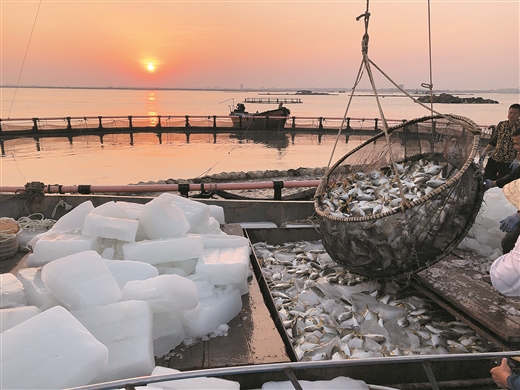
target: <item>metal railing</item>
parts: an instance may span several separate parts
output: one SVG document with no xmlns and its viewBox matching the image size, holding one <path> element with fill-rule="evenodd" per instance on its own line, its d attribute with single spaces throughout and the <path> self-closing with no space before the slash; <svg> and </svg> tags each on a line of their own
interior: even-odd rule
<svg viewBox="0 0 520 390">
<path fill-rule="evenodd" d="M 199 378 L 204 377 L 224 377 L 229 380 L 234 380 L 234 375 L 251 376 L 262 374 L 266 377 L 271 373 L 285 373 L 288 381 L 292 375 L 286 375 L 311 370 L 317 370 L 323 373 L 325 369 L 338 368 L 345 376 L 345 371 L 349 368 L 364 366 L 374 366 L 376 371 L 383 371 L 383 367 L 387 365 L 393 365 L 392 370 L 403 370 L 398 365 L 403 365 L 406 370 L 417 369 L 411 364 L 418 364 L 423 367 L 431 389 L 439 389 L 439 383 L 432 370 L 432 365 L 442 362 L 451 362 L 455 364 L 463 362 L 467 363 L 499 359 L 517 355 L 519 351 L 514 352 L 503 352 L 466 354 L 397 356 L 393 357 L 319 361 L 279 363 L 207 369 L 152 376 L 132 378 L 84 386 L 74 388 L 85 390 L 100 390 L 122 388 L 128 389 L 164 381 Z M 481 374 L 491 380 L 491 376 L 487 370 Z M 372 380 L 379 375 L 374 372 Z M 464 370 L 459 377 L 464 377 Z M 366 378 L 368 383 L 370 379 Z"/>
</svg>

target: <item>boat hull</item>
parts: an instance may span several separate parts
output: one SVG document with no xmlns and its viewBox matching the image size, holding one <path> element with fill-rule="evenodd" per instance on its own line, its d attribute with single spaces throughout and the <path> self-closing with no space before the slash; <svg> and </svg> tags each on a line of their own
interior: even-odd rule
<svg viewBox="0 0 520 390">
<path fill-rule="evenodd" d="M 291 362 L 291 346 L 280 340 L 274 342 L 271 336 L 254 336 L 244 334 L 244 344 L 248 345 L 255 340 L 270 340 L 278 350 L 276 357 L 271 351 L 265 355 L 272 360 L 258 359 L 262 348 L 254 348 L 255 355 L 249 360 L 234 361 L 221 356 L 216 352 L 226 350 L 236 356 L 236 346 L 229 348 L 229 341 L 236 343 L 239 337 L 213 339 L 190 349 L 182 360 L 171 359 L 157 362 L 158 364 L 184 370 L 176 379 L 183 377 L 212 376 L 238 381 L 243 389 L 260 388 L 263 383 L 270 381 L 287 381 L 289 371 L 299 380 L 330 380 L 341 375 L 363 380 L 374 385 L 374 390 L 379 386 L 391 386 L 398 385 L 402 388 L 431 388 L 431 375 L 436 382 L 460 389 L 477 389 L 488 388 L 492 384 L 489 372 L 493 359 L 503 356 L 514 356 L 514 352 L 453 355 L 409 356 L 313 362 Z M 245 233 L 251 242 L 267 241 L 272 244 L 302 240 L 314 240 L 320 237 L 314 226 L 291 228 L 279 228 L 284 222 L 303 220 L 313 214 L 313 202 L 304 201 L 294 202 L 223 200 L 203 199 L 202 203 L 219 205 L 225 209 L 226 221 L 232 223 L 271 221 L 278 228 L 248 228 Z M 28 212 L 25 208 L 30 207 L 32 212 L 42 212 L 47 218 L 53 215 L 56 219 L 65 214 L 64 208 L 56 205 L 62 201 L 74 207 L 89 199 L 96 206 L 111 201 L 130 201 L 145 204 L 153 197 L 112 196 L 94 195 L 60 195 L 47 195 L 34 204 L 29 204 L 23 199 L 6 195 L 0 195 L 2 215 L 17 218 Z M 269 296 L 268 290 L 264 289 L 255 255 L 252 259 L 256 277 L 251 279 L 252 284 L 258 283 L 259 289 L 250 287 L 250 294 L 243 298 L 247 301 L 257 294 L 258 299 L 250 302 L 249 306 L 263 306 Z M 141 377 L 109 383 L 85 386 L 85 389 L 100 389 L 119 388 L 131 385 L 152 383 L 167 377 Z M 242 321 L 241 326 L 235 325 L 233 329 L 249 329 L 244 325 L 245 318 L 256 321 L 251 328 L 259 327 L 257 320 L 268 323 L 270 328 L 276 327 L 273 321 L 279 321 L 278 317 L 255 311 L 238 317 L 234 321 Z M 209 355 L 203 351 L 213 351 Z"/>
<path fill-rule="evenodd" d="M 233 125 L 236 128 L 256 130 L 276 130 L 281 129 L 285 127 L 286 119 L 285 117 L 281 118 L 277 118 L 267 117 L 252 115 L 230 115 Z"/>
<path fill-rule="evenodd" d="M 276 109 L 253 114 L 245 111 L 245 106 L 239 104 L 236 109 L 229 114 L 234 127 L 243 129 L 260 130 L 275 130 L 284 128 L 288 116 L 291 112 L 286 108 L 281 106 Z"/>
</svg>

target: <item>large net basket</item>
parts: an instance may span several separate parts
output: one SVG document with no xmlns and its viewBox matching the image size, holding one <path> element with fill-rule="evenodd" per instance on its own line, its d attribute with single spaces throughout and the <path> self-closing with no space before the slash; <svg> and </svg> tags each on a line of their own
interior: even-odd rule
<svg viewBox="0 0 520 390">
<path fill-rule="evenodd" d="M 331 257 L 352 272 L 378 279 L 402 278 L 431 266 L 444 257 L 461 242 L 473 223 L 482 203 L 483 197 L 482 175 L 474 160 L 479 147 L 481 132 L 477 125 L 469 119 L 453 115 L 426 117 L 405 122 L 373 137 L 342 157 L 326 174 L 316 192 L 314 205 L 320 224 L 320 230 L 324 246 Z"/>
</svg>

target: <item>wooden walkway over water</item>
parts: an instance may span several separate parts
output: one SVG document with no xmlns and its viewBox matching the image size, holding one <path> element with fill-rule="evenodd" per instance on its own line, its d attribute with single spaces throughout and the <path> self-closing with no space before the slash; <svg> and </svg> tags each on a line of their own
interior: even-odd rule
<svg viewBox="0 0 520 390">
<path fill-rule="evenodd" d="M 275 104 L 296 104 L 303 103 L 300 98 L 274 98 L 271 97 L 267 98 L 245 98 L 244 103 Z"/>
</svg>

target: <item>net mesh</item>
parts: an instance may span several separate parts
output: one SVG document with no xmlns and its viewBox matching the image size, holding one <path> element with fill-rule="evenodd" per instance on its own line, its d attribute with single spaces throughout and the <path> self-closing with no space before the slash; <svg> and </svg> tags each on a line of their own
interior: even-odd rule
<svg viewBox="0 0 520 390">
<path fill-rule="evenodd" d="M 483 195 L 482 177 L 479 167 L 473 162 L 480 143 L 480 131 L 477 125 L 467 118 L 451 115 L 425 117 L 405 122 L 375 136 L 340 158 L 324 177 L 316 192 L 314 203 L 324 246 L 331 257 L 352 272 L 375 278 L 402 278 L 426 268 L 443 258 L 460 243 L 473 223 L 482 203 Z"/>
</svg>

